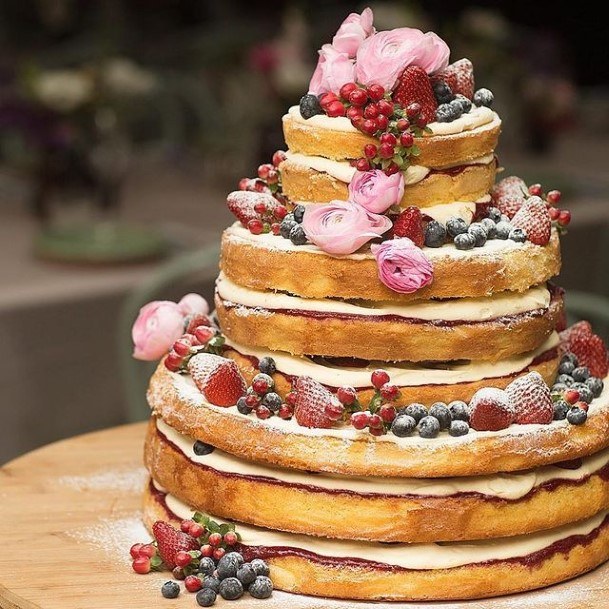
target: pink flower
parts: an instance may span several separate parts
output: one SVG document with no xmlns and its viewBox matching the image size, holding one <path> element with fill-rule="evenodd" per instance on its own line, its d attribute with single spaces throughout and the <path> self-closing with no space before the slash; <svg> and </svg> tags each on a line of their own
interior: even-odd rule
<svg viewBox="0 0 609 609">
<path fill-rule="evenodd" d="M 362 42 L 374 32 L 373 21 L 373 11 L 368 7 L 360 15 L 356 13 L 351 13 L 342 23 L 334 37 L 331 45 L 338 51 L 342 53 L 346 53 L 350 58 L 354 58 L 358 49 Z"/>
<path fill-rule="evenodd" d="M 178 303 L 179 311 L 185 316 L 198 314 L 209 315 L 209 306 L 206 300 L 198 294 L 194 293 L 189 293 L 182 298 Z"/>
<path fill-rule="evenodd" d="M 380 244 L 373 244 L 370 248 L 376 259 L 378 268 L 378 275 L 381 282 L 391 289 L 399 293 L 410 294 L 431 283 L 433 279 L 433 266 L 423 251 L 407 238 L 401 238 L 385 241 Z"/>
<path fill-rule="evenodd" d="M 355 81 L 355 67 L 352 60 L 347 53 L 340 52 L 329 44 L 324 44 L 319 53 L 319 58 L 317 66 L 312 76 L 309 86 L 309 92 L 318 96 L 329 91 L 337 93 L 344 84 Z"/>
<path fill-rule="evenodd" d="M 363 41 L 356 54 L 356 78 L 358 82 L 367 86 L 373 84 L 380 84 L 387 90 L 393 89 L 401 72 L 409 65 L 416 65 L 422 68 L 430 75 L 447 67 L 450 50 L 446 43 L 433 32 L 424 33 L 417 29 L 411 28 L 399 28 L 392 30 L 376 33 Z"/>
<path fill-rule="evenodd" d="M 393 205 L 398 204 L 402 199 L 404 192 L 404 177 L 401 171 L 388 176 L 381 170 L 374 169 L 369 171 L 363 172 L 357 170 L 349 185 L 349 199 L 354 202 L 360 205 L 370 212 L 377 213 L 383 213 Z"/>
<path fill-rule="evenodd" d="M 184 316 L 178 304 L 170 301 L 153 301 L 142 307 L 132 329 L 132 337 L 134 344 L 133 358 L 149 361 L 159 359 L 169 351 L 174 343 L 184 333 Z"/>
<path fill-rule="evenodd" d="M 336 200 L 324 205 L 312 204 L 306 207 L 302 224 L 307 238 L 325 252 L 335 255 L 343 255 L 353 253 L 363 245 L 372 239 L 379 237 L 391 227 L 392 223 L 387 217 L 371 213 L 359 205 L 350 201 L 340 201 Z"/>
</svg>

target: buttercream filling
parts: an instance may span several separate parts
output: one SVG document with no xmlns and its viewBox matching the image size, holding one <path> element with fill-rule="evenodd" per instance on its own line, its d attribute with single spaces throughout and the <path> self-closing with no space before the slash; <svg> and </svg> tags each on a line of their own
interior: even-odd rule
<svg viewBox="0 0 609 609">
<path fill-rule="evenodd" d="M 274 531 L 239 523 L 238 528 L 244 546 L 251 548 L 263 548 L 261 555 L 273 555 L 273 548 L 290 549 L 295 552 L 303 551 L 318 557 L 346 560 L 351 559 L 412 570 L 448 569 L 473 564 L 521 558 L 544 550 L 557 543 L 573 537 L 590 535 L 603 525 L 609 511 L 604 511 L 586 520 L 541 532 L 507 538 L 469 542 L 394 544 L 329 539 Z M 180 520 L 192 517 L 194 510 L 172 495 L 164 495 L 164 502 L 167 509 Z"/>
<path fill-rule="evenodd" d="M 242 355 L 254 357 L 258 359 L 271 355 L 275 361 L 279 372 L 290 377 L 309 376 L 329 387 L 352 386 L 358 388 L 370 387 L 370 377 L 372 372 L 379 368 L 385 369 L 391 378 L 393 383 L 401 387 L 416 387 L 426 385 L 451 385 L 513 375 L 526 369 L 540 356 L 558 346 L 559 338 L 555 331 L 539 348 L 531 352 L 495 362 L 479 361 L 465 361 L 426 365 L 408 362 L 391 363 L 371 361 L 362 367 L 337 366 L 328 360 L 322 362 L 306 357 L 293 356 L 287 353 L 276 351 L 271 353 L 267 350 L 242 345 L 226 338 L 226 343 Z"/>
<path fill-rule="evenodd" d="M 393 302 L 376 302 L 356 301 L 352 302 L 330 299 L 306 299 L 277 292 L 252 290 L 235 284 L 221 272 L 216 283 L 217 294 L 225 302 L 225 306 L 246 307 L 252 309 L 270 311 L 301 311 L 332 314 L 378 317 L 392 316 L 429 322 L 438 321 L 448 322 L 452 321 L 479 322 L 547 309 L 551 301 L 551 294 L 545 285 L 533 287 L 523 293 L 501 292 L 488 297 L 478 298 L 463 298 L 440 301 L 431 300 L 400 304 Z"/>
<path fill-rule="evenodd" d="M 609 448 L 583 459 L 578 469 L 568 469 L 552 465 L 522 472 L 468 477 L 438 478 L 409 478 L 351 477 L 326 474 L 313 474 L 306 472 L 270 466 L 241 459 L 218 449 L 206 455 L 196 455 L 193 450 L 194 439 L 178 432 L 158 417 L 155 424 L 159 433 L 192 462 L 229 476 L 246 477 L 262 483 L 272 483 L 290 486 L 296 485 L 314 490 L 325 490 L 335 492 L 347 492 L 365 495 L 442 497 L 474 493 L 484 496 L 508 500 L 519 500 L 535 489 L 549 482 L 569 481 L 574 482 L 582 481 L 606 467 L 609 462 Z"/>
</svg>

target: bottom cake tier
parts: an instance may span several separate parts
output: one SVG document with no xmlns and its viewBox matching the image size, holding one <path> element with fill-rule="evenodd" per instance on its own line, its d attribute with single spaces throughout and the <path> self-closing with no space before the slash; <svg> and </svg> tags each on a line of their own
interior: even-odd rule
<svg viewBox="0 0 609 609">
<path fill-rule="evenodd" d="M 530 590 L 567 580 L 590 570 L 609 559 L 609 511 L 605 510 L 586 520 L 542 532 L 496 540 L 429 544 L 389 544 L 355 541 L 334 540 L 284 533 L 240 524 L 236 527 L 242 538 L 241 550 L 246 560 L 260 557 L 269 563 L 274 586 L 280 590 L 309 595 L 358 600 L 453 600 L 489 597 Z M 159 519 L 176 523 L 193 515 L 193 509 L 151 481 L 144 494 L 144 521 L 149 528 Z"/>
</svg>

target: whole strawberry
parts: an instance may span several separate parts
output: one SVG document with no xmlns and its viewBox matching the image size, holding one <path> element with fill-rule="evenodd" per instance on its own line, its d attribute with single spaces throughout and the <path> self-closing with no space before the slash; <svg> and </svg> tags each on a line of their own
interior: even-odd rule
<svg viewBox="0 0 609 609">
<path fill-rule="evenodd" d="M 312 428 L 331 428 L 335 419 L 331 418 L 326 412 L 334 409 L 338 410 L 342 410 L 342 406 L 336 396 L 319 383 L 310 377 L 298 377 L 294 383 L 292 390 L 294 394 L 294 415 L 298 423 L 302 426 Z"/>
<path fill-rule="evenodd" d="M 471 100 L 473 98 L 475 86 L 474 79 L 473 64 L 469 59 L 463 58 L 449 65 L 441 72 L 432 76 L 432 81 L 444 81 L 450 88 L 453 94 L 460 94 Z"/>
<path fill-rule="evenodd" d="M 263 220 L 273 213 L 280 204 L 271 194 L 239 190 L 230 193 L 227 198 L 227 204 L 228 208 L 245 227 L 251 219 Z"/>
<path fill-rule="evenodd" d="M 508 385 L 505 390 L 515 411 L 515 423 L 522 424 L 548 424 L 552 422 L 554 414 L 553 402 L 550 389 L 538 372 L 531 372 L 519 378 L 518 378 Z"/>
<path fill-rule="evenodd" d="M 413 103 L 418 103 L 421 107 L 420 117 L 424 119 L 427 123 L 434 121 L 436 110 L 438 106 L 433 90 L 430 79 L 425 70 L 417 66 L 412 65 L 407 67 L 398 79 L 396 87 L 393 94 L 393 101 L 398 103 L 404 108 Z"/>
<path fill-rule="evenodd" d="M 403 210 L 394 222 L 393 231 L 394 237 L 407 237 L 413 241 L 418 247 L 423 247 L 425 239 L 425 235 L 423 226 L 421 210 L 417 207 L 411 206 Z"/>
<path fill-rule="evenodd" d="M 528 198 L 512 219 L 512 225 L 516 228 L 524 230 L 528 238 L 532 243 L 540 246 L 544 246 L 548 244 L 551 236 L 551 218 L 546 203 L 539 197 L 533 196 Z"/>
<path fill-rule="evenodd" d="M 482 388 L 475 393 L 471 400 L 469 405 L 470 415 L 470 426 L 477 431 L 497 431 L 507 428 L 514 420 L 514 410 L 508 397 L 505 391 L 495 388 Z"/>
<path fill-rule="evenodd" d="M 165 564 L 170 569 L 176 568 L 175 558 L 177 553 L 181 551 L 187 552 L 199 549 L 200 543 L 194 537 L 175 528 L 167 522 L 162 521 L 158 521 L 153 524 L 152 531 L 157 544 L 159 554 Z"/>
<path fill-rule="evenodd" d="M 219 406 L 227 407 L 235 405 L 239 398 L 246 394 L 247 386 L 245 380 L 241 374 L 237 365 L 233 360 L 209 353 L 199 353 L 191 357 L 188 363 L 188 369 L 196 386 L 210 403 Z"/>
<path fill-rule="evenodd" d="M 510 176 L 503 179 L 493 186 L 490 193 L 492 200 L 494 206 L 511 219 L 520 209 L 529 196 L 527 185 L 522 179 L 516 176 Z"/>
<path fill-rule="evenodd" d="M 560 335 L 563 350 L 573 353 L 577 358 L 580 366 L 584 366 L 588 367 L 592 376 L 602 378 L 606 377 L 609 372 L 609 363 L 607 349 L 603 340 L 592 331 L 592 327 L 588 321 L 581 321 L 561 332 Z"/>
</svg>

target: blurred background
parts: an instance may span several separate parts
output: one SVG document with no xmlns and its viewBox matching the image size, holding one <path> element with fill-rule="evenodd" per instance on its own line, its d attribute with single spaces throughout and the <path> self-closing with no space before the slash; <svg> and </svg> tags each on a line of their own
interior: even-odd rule
<svg viewBox="0 0 609 609">
<path fill-rule="evenodd" d="M 275 2 L 190 0 L 25 0 L 0 2 L 0 369 L 0 463 L 48 441 L 133 419 L 141 410 L 148 366 L 130 360 L 129 330 L 137 304 L 147 295 L 175 299 L 192 290 L 211 298 L 220 232 L 232 219 L 224 204 L 226 193 L 283 145 L 280 117 L 306 91 L 320 45 L 329 40 L 348 12 L 372 5 L 377 29 L 412 26 L 436 31 L 450 43 L 452 61 L 466 56 L 474 62 L 477 85 L 490 88 L 505 124 L 498 156 L 508 172 L 562 191 L 564 204 L 574 212 L 568 238 L 563 240 L 564 269 L 560 283 L 567 288 L 609 297 L 608 189 L 609 96 L 606 25 L 592 13 L 532 2 L 402 1 L 368 2 L 284 0 Z"/>
</svg>

